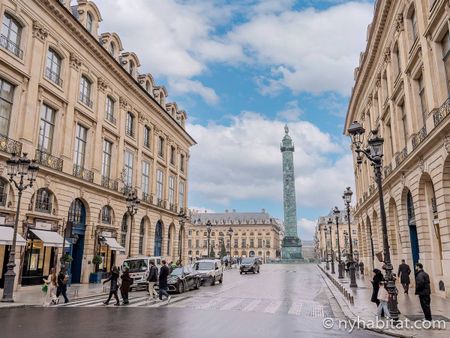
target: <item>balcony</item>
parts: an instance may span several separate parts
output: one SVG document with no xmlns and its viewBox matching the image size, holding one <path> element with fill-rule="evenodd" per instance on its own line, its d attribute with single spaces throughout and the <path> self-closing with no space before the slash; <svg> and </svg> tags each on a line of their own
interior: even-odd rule
<svg viewBox="0 0 450 338">
<path fill-rule="evenodd" d="M 0 206 L 4 206 L 2 207 L 6 206 L 7 196 L 7 194 L 6 193 L 2 193 L 1 195 L 0 193 Z"/>
<path fill-rule="evenodd" d="M 153 196 L 151 194 L 143 192 L 142 195 L 142 201 L 147 203 L 152 204 L 153 202 Z"/>
<path fill-rule="evenodd" d="M 127 125 L 126 130 L 126 135 L 129 136 L 133 138 L 135 137 L 134 128 L 130 126 Z"/>
<path fill-rule="evenodd" d="M 0 136 L 0 151 L 6 152 L 12 154 L 21 154 L 22 152 L 22 143 L 19 142 L 9 138 L 7 136 L 1 135 Z"/>
<path fill-rule="evenodd" d="M 7 50 L 17 56 L 18 58 L 23 59 L 23 52 L 18 46 L 3 35 L 1 35 L 0 38 L 0 47 Z"/>
<path fill-rule="evenodd" d="M 60 87 L 62 87 L 63 83 L 63 81 L 60 77 L 59 74 L 53 71 L 49 68 L 46 68 L 45 71 L 45 77 L 56 84 Z"/>
<path fill-rule="evenodd" d="M 116 125 L 116 121 L 117 122 L 115 117 L 113 115 L 109 114 L 107 115 L 106 116 L 106 120 L 115 125 Z"/>
<path fill-rule="evenodd" d="M 91 171 L 86 169 L 81 166 L 75 164 L 73 167 L 73 175 L 86 181 L 93 183 L 94 179 L 94 173 Z"/>
<path fill-rule="evenodd" d="M 79 100 L 81 102 L 85 105 L 91 108 L 93 108 L 93 101 L 89 98 L 91 97 L 82 93 L 80 93 Z"/>
<path fill-rule="evenodd" d="M 118 182 L 115 180 L 113 180 L 108 177 L 102 176 L 101 184 L 102 186 L 111 190 L 118 191 Z"/>
<path fill-rule="evenodd" d="M 405 146 L 400 152 L 395 155 L 395 158 L 396 166 L 399 166 L 406 158 L 408 154 L 407 152 L 407 148 Z"/>
<path fill-rule="evenodd" d="M 135 188 L 131 185 L 127 185 L 125 184 L 121 190 L 121 192 L 125 195 L 127 195 L 134 192 L 135 190 Z"/>
<path fill-rule="evenodd" d="M 435 127 L 437 127 L 445 118 L 445 117 L 449 115 L 450 111 L 450 98 L 448 98 L 441 107 L 437 109 L 437 111 L 433 114 L 433 118 Z"/>
<path fill-rule="evenodd" d="M 427 136 L 427 131 L 425 125 L 424 127 L 420 129 L 418 133 L 414 134 L 412 137 L 412 146 L 414 150 Z"/>
<path fill-rule="evenodd" d="M 177 206 L 176 204 L 170 203 L 169 208 L 169 210 L 173 212 L 177 212 Z"/>
<path fill-rule="evenodd" d="M 157 201 L 157 206 L 160 207 L 164 207 L 164 201 L 162 199 L 158 198 Z"/>
<path fill-rule="evenodd" d="M 61 159 L 38 149 L 36 149 L 35 158 L 37 163 L 39 164 L 50 168 L 62 172 L 63 168 L 63 160 Z"/>
</svg>

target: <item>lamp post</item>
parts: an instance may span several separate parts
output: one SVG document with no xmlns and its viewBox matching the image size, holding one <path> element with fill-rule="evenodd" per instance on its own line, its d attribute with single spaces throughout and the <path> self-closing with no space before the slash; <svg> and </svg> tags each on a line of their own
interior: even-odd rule
<svg viewBox="0 0 450 338">
<path fill-rule="evenodd" d="M 232 266 L 231 263 L 232 262 L 231 255 L 231 251 L 232 243 L 231 245 L 232 237 L 234 231 L 231 226 L 230 226 L 227 232 L 227 233 L 229 237 L 229 257 L 230 267 Z"/>
<path fill-rule="evenodd" d="M 210 239 L 212 227 L 210 220 L 208 220 L 206 224 L 207 234 L 207 251 L 208 249 L 207 256 L 209 259 L 210 255 Z"/>
<path fill-rule="evenodd" d="M 330 242 L 330 246 L 331 264 L 331 273 L 334 274 L 335 274 L 334 254 L 333 249 L 332 232 L 332 225 L 333 223 L 331 217 L 330 217 L 328 221 L 329 228 Z"/>
<path fill-rule="evenodd" d="M 336 205 L 333 209 L 333 215 L 335 216 L 336 226 L 337 241 L 338 259 L 338 278 L 344 278 L 343 273 L 344 268 L 343 264 L 344 264 L 341 258 L 340 236 L 339 229 L 339 225 L 340 211 L 339 209 Z"/>
<path fill-rule="evenodd" d="M 182 263 L 182 259 L 183 247 L 183 238 L 182 234 L 184 233 L 184 227 L 187 220 L 189 219 L 183 208 L 181 208 L 179 214 L 178 213 L 180 227 L 179 238 L 179 259 L 180 263 Z"/>
<path fill-rule="evenodd" d="M 128 257 L 131 257 L 132 239 L 132 230 L 134 218 L 134 215 L 137 214 L 139 203 L 140 205 L 140 200 L 138 199 L 136 190 L 133 190 L 128 192 L 126 196 L 127 208 L 128 213 L 131 217 L 130 222 L 130 233 L 129 242 Z"/>
<path fill-rule="evenodd" d="M 329 252 L 328 247 L 327 232 L 328 230 L 326 224 L 324 227 L 325 242 L 326 250 L 325 258 L 326 256 L 326 270 L 328 270 L 330 269 L 329 260 Z"/>
<path fill-rule="evenodd" d="M 385 272 L 386 288 L 389 294 L 388 305 L 389 311 L 393 320 L 398 320 L 399 314 L 397 298 L 398 292 L 392 272 L 393 268 L 390 255 L 388 235 L 386 215 L 382 187 L 382 170 L 383 147 L 384 139 L 378 136 L 378 130 L 373 130 L 367 143 L 368 145 L 367 149 L 362 149 L 364 139 L 365 129 L 356 121 L 354 121 L 349 128 L 348 132 L 351 136 L 356 155 L 356 161 L 359 166 L 362 162 L 362 153 L 371 162 L 374 168 L 376 182 L 378 190 L 383 240 L 384 262 L 383 268 Z"/>
<path fill-rule="evenodd" d="M 353 244 L 351 228 L 350 207 L 353 192 L 352 191 L 350 187 L 347 187 L 345 191 L 344 190 L 343 198 L 346 206 L 348 226 L 349 245 L 349 249 L 350 253 L 349 257 L 350 267 L 349 265 L 350 275 L 350 287 L 357 287 L 355 271 L 355 261 L 354 257 Z"/>
<path fill-rule="evenodd" d="M 16 275 L 14 271 L 15 263 L 15 256 L 18 227 L 22 192 L 29 187 L 32 187 L 33 183 L 36 179 L 37 174 L 39 167 L 35 162 L 35 160 L 31 161 L 27 158 L 27 153 L 23 153 L 23 156 L 17 156 L 14 153 L 11 158 L 6 161 L 7 167 L 7 174 L 10 178 L 9 181 L 14 184 L 18 191 L 18 198 L 15 218 L 12 243 L 9 254 L 9 257 L 7 265 L 7 270 L 4 275 L 4 290 L 1 302 L 15 302 L 13 297 L 15 277 Z M 30 183 L 25 183 L 25 176 L 28 181 Z M 18 175 L 18 181 L 13 179 Z"/>
</svg>

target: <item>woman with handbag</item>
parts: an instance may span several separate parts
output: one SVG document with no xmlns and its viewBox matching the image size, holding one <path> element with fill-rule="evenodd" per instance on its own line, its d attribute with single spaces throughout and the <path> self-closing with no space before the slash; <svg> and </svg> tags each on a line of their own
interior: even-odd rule
<svg viewBox="0 0 450 338">
<path fill-rule="evenodd" d="M 44 283 L 43 290 L 44 292 L 46 288 L 46 294 L 44 298 L 44 306 L 48 306 L 57 304 L 57 299 L 56 295 L 57 287 L 57 277 L 55 268 L 52 268 L 49 275 L 48 275 L 47 279 L 44 279 Z"/>
<path fill-rule="evenodd" d="M 389 294 L 385 287 L 385 282 L 381 282 L 380 285 L 378 293 L 378 297 L 379 303 L 377 310 L 377 316 L 381 316 L 384 311 L 384 315 L 388 320 L 390 317 L 390 313 L 388 307 Z"/>
</svg>

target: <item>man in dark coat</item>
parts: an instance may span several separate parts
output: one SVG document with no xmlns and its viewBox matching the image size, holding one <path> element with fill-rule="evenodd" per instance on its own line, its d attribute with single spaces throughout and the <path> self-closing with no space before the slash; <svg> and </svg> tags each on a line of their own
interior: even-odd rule
<svg viewBox="0 0 450 338">
<path fill-rule="evenodd" d="M 107 300 L 103 304 L 108 305 L 111 298 L 114 295 L 116 302 L 114 305 L 118 306 L 120 304 L 117 292 L 118 290 L 118 284 L 119 272 L 117 267 L 113 267 L 109 278 L 102 283 L 104 284 L 108 282 L 111 282 L 109 296 Z"/>
<path fill-rule="evenodd" d="M 61 269 L 57 277 L 57 289 L 56 296 L 58 299 L 60 295 L 62 295 L 65 301 L 64 302 L 68 304 L 69 300 L 67 296 L 67 289 L 68 275 L 67 275 L 65 267 L 61 267 Z"/>
<path fill-rule="evenodd" d="M 360 260 L 359 266 L 360 272 L 363 277 L 364 274 L 364 263 L 361 261 Z"/>
<path fill-rule="evenodd" d="M 150 297 L 151 295 L 153 299 L 157 299 L 157 294 L 154 288 L 154 287 L 158 280 L 158 269 L 155 265 L 155 261 L 150 259 L 150 263 L 149 274 L 147 278 L 148 284 L 148 291 Z"/>
<path fill-rule="evenodd" d="M 376 304 L 378 309 L 378 307 L 379 303 L 380 305 L 380 301 L 378 298 L 378 294 L 380 286 L 381 281 L 382 282 L 384 278 L 380 270 L 378 269 L 374 269 L 373 272 L 373 280 L 371 281 L 373 289 L 372 295 L 371 298 L 371 302 L 377 303 Z M 384 312 L 382 309 L 381 313 L 381 317 L 384 317 Z"/>
<path fill-rule="evenodd" d="M 170 269 L 167 265 L 165 260 L 161 260 L 162 266 L 160 270 L 159 279 L 159 298 L 162 302 L 163 298 L 162 299 L 163 295 L 166 296 L 167 301 L 169 304 L 171 297 L 166 290 L 168 290 L 168 286 L 167 279 L 170 273 Z"/>
<path fill-rule="evenodd" d="M 415 294 L 419 296 L 420 303 L 426 320 L 430 321 L 432 320 L 430 304 L 431 300 L 430 293 L 431 295 L 430 280 L 429 276 L 423 269 L 423 265 L 420 263 L 416 263 L 416 271 L 415 275 L 416 283 L 416 287 Z"/>
<path fill-rule="evenodd" d="M 127 268 L 126 267 L 121 277 L 122 282 L 120 287 L 121 295 L 123 300 L 123 304 L 125 305 L 129 304 L 128 294 L 133 281 L 129 274 L 129 269 Z"/>
<path fill-rule="evenodd" d="M 407 294 L 408 294 L 409 286 L 410 282 L 410 278 L 409 276 L 411 272 L 411 270 L 408 264 L 406 264 L 404 259 L 402 259 L 402 263 L 399 265 L 398 274 L 399 278 L 400 276 L 400 281 L 404 289 L 404 293 Z"/>
</svg>

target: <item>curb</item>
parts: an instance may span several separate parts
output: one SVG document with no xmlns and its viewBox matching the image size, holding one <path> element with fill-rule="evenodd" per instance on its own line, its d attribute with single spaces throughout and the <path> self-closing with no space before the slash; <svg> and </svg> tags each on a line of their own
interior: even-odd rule
<svg viewBox="0 0 450 338">
<path fill-rule="evenodd" d="M 330 276 L 326 274 L 321 266 L 317 265 L 322 277 L 328 288 L 335 298 L 336 301 L 347 319 L 348 320 L 355 322 L 358 320 L 358 316 L 352 311 L 349 305 L 344 298 L 345 296 L 339 293 L 340 290 L 334 284 Z M 415 335 L 406 335 L 391 331 L 373 328 L 364 327 L 361 329 L 369 331 L 383 334 L 394 337 L 405 338 L 415 338 Z"/>
</svg>

